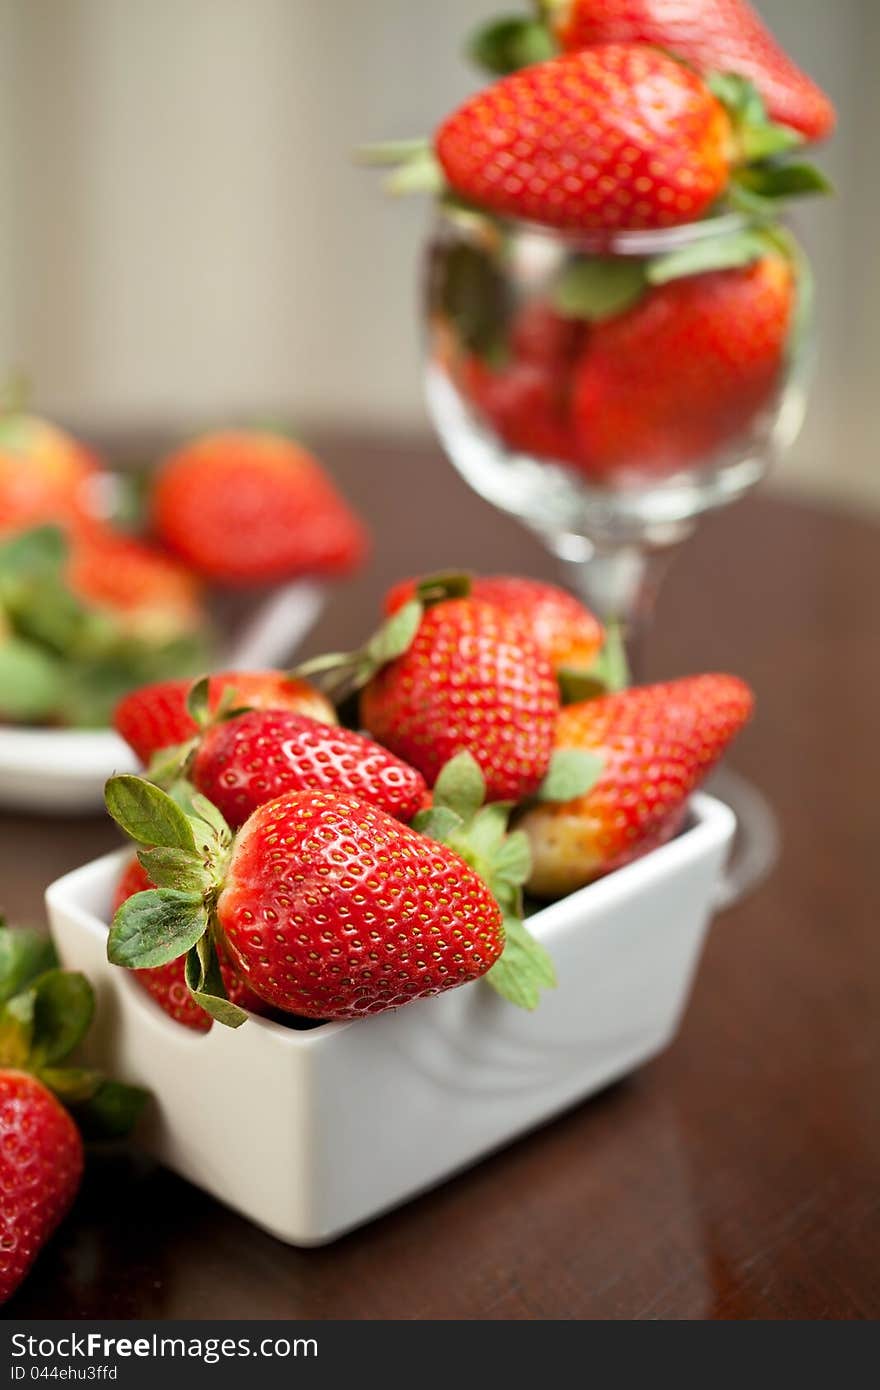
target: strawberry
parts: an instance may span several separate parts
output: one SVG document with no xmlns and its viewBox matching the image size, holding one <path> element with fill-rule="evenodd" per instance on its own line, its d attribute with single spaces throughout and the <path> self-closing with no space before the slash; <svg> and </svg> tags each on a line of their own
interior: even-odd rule
<svg viewBox="0 0 880 1390">
<path fill-rule="evenodd" d="M 68 579 L 73 592 L 83 601 L 112 613 L 126 631 L 156 642 L 167 641 L 198 628 L 205 620 L 198 583 L 181 564 L 150 545 L 105 527 L 91 526 L 72 535 Z"/>
<path fill-rule="evenodd" d="M 183 958 L 178 958 L 161 966 L 131 972 L 138 982 L 167 1015 L 183 1026 L 199 1032 L 209 1032 L 213 1022 L 211 1016 L 195 1002 L 186 985 Z M 113 915 L 130 897 L 157 887 L 135 855 L 126 865 L 117 886 L 112 907 Z M 257 1014 L 265 1011 L 262 1003 L 237 976 L 226 960 L 221 960 L 220 967 L 228 998 L 241 1008 Z"/>
<path fill-rule="evenodd" d="M 92 452 L 72 437 L 39 417 L 17 413 L 0 414 L 0 533 L 47 522 L 75 522 L 87 519 L 90 513 L 90 493 L 99 472 Z"/>
<path fill-rule="evenodd" d="M 370 733 L 404 760 L 417 768 L 432 785 L 444 764 L 460 750 L 471 751 L 486 778 L 488 800 L 519 800 L 535 792 L 548 769 L 559 696 L 551 665 L 534 640 L 523 632 L 521 621 L 476 598 L 443 599 L 424 613 L 409 648 L 373 675 L 361 693 L 361 720 Z"/>
<path fill-rule="evenodd" d="M 527 67 L 504 78 L 469 99 L 441 125 L 435 139 L 436 155 L 450 186 L 460 196 L 491 211 L 560 228 L 614 230 L 670 226 L 700 218 L 727 187 L 733 153 L 732 126 L 723 106 L 697 74 L 658 50 L 631 44 L 606 44 Z"/>
<path fill-rule="evenodd" d="M 639 856 L 669 839 L 681 825 L 690 795 L 717 762 L 721 754 L 752 714 L 753 698 L 749 688 L 735 676 L 710 674 L 639 688 L 568 706 L 560 714 L 555 735 L 557 748 L 598 755 L 599 775 L 586 795 L 529 809 L 519 822 L 531 845 L 532 869 L 527 889 L 537 897 L 555 897 L 572 891 Z"/>
<path fill-rule="evenodd" d="M 632 308 L 594 325 L 574 376 L 572 410 L 580 447 L 580 468 L 591 479 L 601 483 L 619 476 L 660 476 L 711 457 L 713 452 L 746 436 L 762 410 L 771 406 L 781 384 L 787 345 L 795 311 L 796 281 L 789 261 L 780 255 L 767 255 L 748 266 L 683 277 L 649 289 Z"/>
<path fill-rule="evenodd" d="M 159 752 L 186 742 L 198 735 L 198 727 L 187 706 L 187 700 L 194 682 L 183 679 L 145 686 L 124 697 L 116 707 L 113 725 L 145 765 Z M 332 725 L 336 719 L 333 706 L 320 692 L 303 680 L 292 678 L 279 671 L 231 672 L 216 673 L 209 678 L 208 707 L 210 713 L 216 713 L 226 691 L 232 691 L 237 705 L 261 709 L 288 709 Z"/>
<path fill-rule="evenodd" d="M 39 1252 L 71 1207 L 81 1180 L 84 1157 L 79 1125 L 94 1136 L 122 1134 L 132 1125 L 146 1099 L 144 1091 L 105 1081 L 98 1073 L 80 1066 L 68 1067 L 67 1058 L 85 1035 L 94 1011 L 94 996 L 86 979 L 80 974 L 54 968 L 54 954 L 48 942 L 27 931 L 12 931 L 0 922 L 0 1199 L 0 1305 L 16 1290 Z"/>
<path fill-rule="evenodd" d="M 22 1281 L 36 1256 L 67 1213 L 79 1188 L 84 1164 L 82 1140 L 74 1120 L 40 1080 L 17 1070 L 0 1069 L 0 1189 L 4 1195 L 0 1211 L 0 1305 L 6 1301 Z"/>
<path fill-rule="evenodd" d="M 422 775 L 373 741 L 346 729 L 333 727 L 289 710 L 254 710 L 213 726 L 203 736 L 188 775 L 194 784 L 218 808 L 232 827 L 239 828 L 260 805 L 290 791 L 333 791 L 353 795 L 407 823 L 422 806 L 427 789 Z"/>
<path fill-rule="evenodd" d="M 565 668 L 585 669 L 593 664 L 602 646 L 604 634 L 601 624 L 587 608 L 571 594 L 555 585 L 526 577 L 501 575 L 497 576 L 477 576 L 471 579 L 470 592 L 472 596 L 508 614 L 537 644 L 556 672 Z M 392 614 L 415 596 L 417 580 L 405 580 L 394 586 L 384 597 L 385 613 Z"/>
<path fill-rule="evenodd" d="M 543 364 L 513 361 L 500 368 L 493 368 L 475 354 L 465 358 L 459 369 L 459 381 L 462 392 L 470 404 L 511 450 L 547 460 L 570 462 L 577 458 L 577 442 L 565 409 L 565 387 L 568 379 Z"/>
<path fill-rule="evenodd" d="M 330 482 L 317 460 L 292 440 L 266 432 L 227 432 L 203 436 L 182 447 L 163 462 L 153 486 L 152 509 L 156 531 L 165 544 L 196 572 L 213 581 L 231 585 L 260 585 L 305 574 L 345 574 L 356 568 L 366 551 L 366 535 L 361 523 Z"/>
<path fill-rule="evenodd" d="M 736 73 L 751 80 L 763 98 L 772 119 L 800 131 L 808 139 L 819 140 L 832 133 L 835 117 L 833 105 L 819 87 L 791 60 L 746 0 L 637 0 L 541 0 L 555 36 L 565 51 L 576 51 L 597 43 L 641 43 L 653 45 L 681 58 L 706 75 L 713 71 Z"/>
<path fill-rule="evenodd" d="M 246 1016 L 225 997 L 217 966 L 217 948 L 227 951 L 236 971 L 266 1003 L 305 1017 L 325 1019 L 357 1018 L 462 984 L 487 972 L 505 946 L 501 910 L 486 884 L 457 854 L 354 796 L 326 791 L 292 791 L 258 808 L 234 838 L 211 803 L 197 795 L 189 817 L 159 788 L 134 777 L 116 777 L 107 786 L 107 805 L 119 824 L 134 838 L 150 838 L 150 814 L 161 846 L 142 854 L 149 873 L 167 889 L 124 903 L 114 918 L 107 952 L 114 963 L 127 966 L 161 965 L 187 952 L 186 979 L 196 998 L 222 1021 L 237 1027 Z"/>
</svg>

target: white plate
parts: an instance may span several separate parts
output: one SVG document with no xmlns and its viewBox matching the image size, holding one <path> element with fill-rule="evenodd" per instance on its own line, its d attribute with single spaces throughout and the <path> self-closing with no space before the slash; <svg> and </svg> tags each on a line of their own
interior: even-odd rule
<svg viewBox="0 0 880 1390">
<path fill-rule="evenodd" d="M 0 724 L 0 807 L 53 814 L 96 810 L 102 805 L 104 783 L 114 772 L 137 771 L 138 763 L 132 752 L 113 730 L 34 729 Z M 314 582 L 298 581 L 278 590 L 261 602 L 221 659 L 220 666 L 256 669 L 285 663 L 314 624 L 324 606 L 326 590 Z"/>
<path fill-rule="evenodd" d="M 529 926 L 549 949 L 560 981 L 532 1014 L 521 1013 L 480 981 L 361 1022 L 324 1024 L 301 1032 L 253 1017 L 235 1032 L 215 1024 L 208 1034 L 197 1034 L 170 1020 L 127 972 L 106 960 L 107 921 L 115 883 L 128 850 L 104 857 L 58 880 L 46 891 L 49 917 L 62 962 L 87 973 L 97 989 L 98 1009 L 87 1056 L 122 1080 L 147 1086 L 155 1097 L 139 1135 L 162 1162 L 284 1241 L 302 1245 L 323 1244 L 443 1179 L 624 1075 L 665 1047 L 678 1028 L 736 825 L 724 804 L 702 794 L 693 798 L 691 828 L 651 854 L 533 915 Z"/>
</svg>

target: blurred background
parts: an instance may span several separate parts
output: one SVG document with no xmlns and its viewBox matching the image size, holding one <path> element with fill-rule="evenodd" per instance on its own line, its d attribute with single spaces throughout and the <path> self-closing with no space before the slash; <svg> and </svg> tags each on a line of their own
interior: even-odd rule
<svg viewBox="0 0 880 1390">
<path fill-rule="evenodd" d="M 0 230 L 0 365 L 27 370 L 39 411 L 92 434 L 133 435 L 146 428 L 182 430 L 243 415 L 282 414 L 308 433 L 428 434 L 421 396 L 416 303 L 420 241 L 428 212 L 422 199 L 390 204 L 374 176 L 353 166 L 349 152 L 361 142 L 425 133 L 480 80 L 459 55 L 462 37 L 477 21 L 507 8 L 497 0 L 332 0 L 0 0 L 0 173 L 5 194 Z M 863 0 L 760 0 L 758 8 L 799 62 L 830 92 L 839 110 L 839 133 L 820 155 L 838 196 L 804 210 L 799 225 L 815 262 L 819 287 L 820 363 L 806 428 L 771 485 L 829 498 L 845 506 L 880 508 L 880 471 L 875 462 L 872 390 L 880 377 L 880 279 L 873 248 L 880 204 L 872 142 L 880 138 L 880 109 L 873 97 L 880 60 L 880 3 Z"/>
</svg>

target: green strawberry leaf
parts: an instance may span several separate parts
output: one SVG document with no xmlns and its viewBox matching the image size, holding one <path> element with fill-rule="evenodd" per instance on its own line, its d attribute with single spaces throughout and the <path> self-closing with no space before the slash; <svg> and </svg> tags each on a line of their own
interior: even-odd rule
<svg viewBox="0 0 880 1390">
<path fill-rule="evenodd" d="M 635 257 L 609 258 L 595 256 L 572 259 L 561 273 L 552 289 L 551 302 L 555 310 L 564 317 L 599 322 L 623 312 L 637 302 L 645 292 L 645 262 Z"/>
<path fill-rule="evenodd" d="M 677 279 L 717 270 L 746 266 L 767 255 L 770 248 L 767 239 L 758 228 L 742 228 L 733 232 L 702 238 L 678 250 L 653 258 L 647 263 L 646 276 L 650 284 L 658 286 Z"/>
<path fill-rule="evenodd" d="M 145 771 L 146 779 L 172 794 L 175 785 L 179 783 L 199 746 L 199 739 L 196 737 L 181 743 L 157 750 L 153 755 Z"/>
<path fill-rule="evenodd" d="M 210 933 L 206 933 L 187 954 L 185 972 L 187 985 L 195 1001 L 217 1021 L 226 1026 L 236 1028 L 247 1021 L 248 1014 L 228 999 L 215 944 Z"/>
<path fill-rule="evenodd" d="M 138 852 L 138 859 L 153 883 L 158 887 L 171 888 L 184 893 L 203 894 L 211 887 L 211 879 L 205 868 L 203 859 L 196 853 L 176 848 L 161 846 Z"/>
<path fill-rule="evenodd" d="M 201 895 L 163 888 L 136 893 L 119 907 L 113 919 L 108 939 L 108 959 L 114 964 L 131 968 L 146 968 L 165 964 L 187 953 L 208 929 L 208 910 Z"/>
<path fill-rule="evenodd" d="M 60 704 L 64 688 L 64 671 L 59 662 L 40 647 L 16 636 L 8 636 L 0 640 L 0 718 L 14 722 L 36 722 L 43 721 L 54 715 Z"/>
<path fill-rule="evenodd" d="M 763 99 L 755 86 L 749 79 L 732 72 L 713 72 L 705 75 L 705 80 L 710 89 L 726 108 L 731 119 L 738 142 L 742 159 L 746 162 L 759 160 L 788 151 L 803 144 L 803 137 L 793 128 L 773 122 L 769 119 Z"/>
<path fill-rule="evenodd" d="M 531 1011 L 538 1007 L 541 989 L 555 987 L 557 980 L 552 960 L 545 948 L 533 937 L 519 917 L 505 914 L 504 925 L 506 938 L 503 953 L 484 977 L 487 983 L 504 998 L 518 1007 Z"/>
<path fill-rule="evenodd" d="M 380 668 L 405 653 L 412 644 L 423 615 L 423 606 L 417 599 L 413 599 L 388 618 L 360 650 L 346 653 L 325 654 L 307 660 L 288 673 L 292 679 L 311 679 L 338 705 L 364 686 Z"/>
<path fill-rule="evenodd" d="M 734 178 L 739 187 L 763 199 L 771 200 L 814 193 L 829 194 L 834 190 L 832 184 L 816 166 L 806 162 L 769 162 L 741 168 L 735 172 Z"/>
<path fill-rule="evenodd" d="M 448 843 L 452 834 L 464 826 L 460 816 L 447 807 L 438 807 L 434 806 L 417 812 L 412 822 L 412 827 L 420 833 L 440 843 Z"/>
<path fill-rule="evenodd" d="M 471 753 L 464 750 L 449 760 L 441 770 L 433 788 L 433 803 L 435 808 L 446 808 L 452 811 L 464 822 L 470 821 L 485 800 L 486 783 L 478 763 Z"/>
<path fill-rule="evenodd" d="M 447 571 L 432 574 L 424 577 L 417 584 L 416 596 L 425 608 L 446 599 L 467 597 L 471 593 L 472 579 L 469 573 L 462 571 Z"/>
<path fill-rule="evenodd" d="M 200 728 L 206 727 L 211 718 L 209 704 L 210 682 L 208 675 L 204 675 L 194 682 L 187 693 L 186 702 L 186 709 L 195 724 Z"/>
<path fill-rule="evenodd" d="M 568 705 L 602 697 L 609 692 L 604 680 L 594 666 L 584 670 L 569 668 L 561 668 L 556 672 L 563 705 Z"/>
<path fill-rule="evenodd" d="M 40 1067 L 36 1069 L 40 1080 L 67 1106 L 90 1100 L 104 1083 L 100 1072 L 85 1068 L 68 1068 Z"/>
<path fill-rule="evenodd" d="M 470 851 L 477 861 L 492 865 L 504 842 L 512 804 L 508 802 L 494 802 L 479 808 L 466 826 L 466 841 Z"/>
<path fill-rule="evenodd" d="M 231 843 L 232 833 L 229 826 L 219 809 L 205 796 L 193 790 L 189 798 L 192 815 L 206 823 L 222 843 Z"/>
<path fill-rule="evenodd" d="M 605 640 L 602 649 L 590 667 L 582 670 L 563 668 L 557 673 L 563 704 L 569 704 L 582 702 L 626 689 L 630 683 L 630 674 L 621 625 L 615 622 L 606 624 Z"/>
<path fill-rule="evenodd" d="M 601 776 L 604 761 L 601 754 L 588 750 L 567 748 L 557 750 L 552 756 L 549 769 L 537 793 L 537 800 L 544 802 L 566 802 L 587 794 Z"/>
<path fill-rule="evenodd" d="M 558 52 L 558 47 L 546 26 L 538 21 L 518 16 L 506 16 L 481 26 L 470 38 L 467 45 L 467 56 L 480 68 L 491 75 L 503 76 L 527 66 L 547 60 Z"/>
<path fill-rule="evenodd" d="M 430 282 L 434 308 L 453 325 L 456 341 L 462 350 L 471 352 L 496 365 L 501 365 L 505 327 L 510 311 L 510 288 L 506 277 L 498 263 L 499 257 L 484 246 L 463 240 L 444 250 L 442 260 L 437 263 L 437 272 Z"/>
<path fill-rule="evenodd" d="M 499 847 L 494 859 L 495 878 L 501 878 L 513 886 L 520 887 L 525 883 L 531 873 L 532 859 L 528 837 L 524 831 L 518 830 L 512 832 L 505 837 Z"/>
<path fill-rule="evenodd" d="M 0 1004 L 4 1003 L 18 993 L 37 976 L 54 967 L 58 963 L 51 940 L 30 929 L 13 929 L 6 926 L 0 917 Z"/>
<path fill-rule="evenodd" d="M 44 525 L 21 532 L 0 542 L 0 576 L 59 576 L 67 562 L 69 546 L 65 533 L 58 526 Z"/>
<path fill-rule="evenodd" d="M 31 1053 L 32 1062 L 36 1069 L 51 1068 L 65 1059 L 79 1044 L 85 1036 L 92 1022 L 95 1006 L 94 992 L 87 978 L 79 972 L 55 969 L 38 978 L 31 987 L 33 994 L 33 1031 Z"/>
<path fill-rule="evenodd" d="M 85 1140 L 106 1140 L 122 1137 L 130 1132 L 148 1100 L 148 1093 L 143 1089 L 111 1080 L 104 1080 L 87 1100 L 73 1105 L 73 1112 Z"/>
<path fill-rule="evenodd" d="M 20 993 L 5 1003 L 0 1011 L 0 1068 L 25 1068 L 30 1055 L 33 1035 L 34 993 L 32 988 Z"/>
<path fill-rule="evenodd" d="M 197 848 L 192 826 L 186 814 L 169 795 L 144 778 L 129 774 L 110 777 L 105 787 L 105 802 L 110 815 L 130 838 L 144 845 L 178 848 L 192 852 Z"/>
</svg>

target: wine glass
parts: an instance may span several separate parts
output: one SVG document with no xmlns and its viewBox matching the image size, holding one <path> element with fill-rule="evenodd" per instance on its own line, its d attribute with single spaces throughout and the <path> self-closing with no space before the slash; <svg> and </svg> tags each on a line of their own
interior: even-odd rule
<svg viewBox="0 0 880 1390">
<path fill-rule="evenodd" d="M 577 235 L 494 217 L 446 197 L 438 202 L 427 258 L 427 400 L 430 416 L 451 461 L 476 492 L 532 529 L 562 565 L 568 582 L 604 621 L 620 623 L 635 670 L 640 668 L 640 645 L 667 562 L 704 512 L 729 503 L 754 486 L 799 430 L 806 401 L 810 272 L 790 232 L 753 223 L 736 213 L 664 230 Z M 773 818 L 755 790 L 726 774 L 725 798 L 736 805 L 742 828 L 754 831 L 741 867 L 750 884 L 765 873 L 777 852 Z"/>
</svg>

